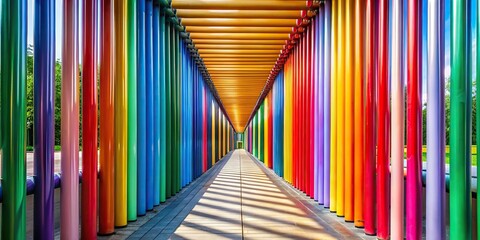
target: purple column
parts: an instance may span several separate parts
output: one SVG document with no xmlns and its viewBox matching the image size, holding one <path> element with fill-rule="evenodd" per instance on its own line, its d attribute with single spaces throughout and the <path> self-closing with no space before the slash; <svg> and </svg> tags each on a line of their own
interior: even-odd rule
<svg viewBox="0 0 480 240">
<path fill-rule="evenodd" d="M 445 215 L 446 207 L 445 178 L 445 106 L 444 98 L 445 84 L 443 70 L 444 72 L 444 24 L 445 4 L 443 0 L 437 1 L 428 1 L 428 41 L 427 104 L 427 168 L 426 209 L 426 235 L 427 239 L 446 239 L 445 231 L 446 219 Z"/>
<path fill-rule="evenodd" d="M 34 54 L 35 63 L 34 72 L 34 147 L 35 181 L 36 184 L 34 198 L 34 239 L 53 239 L 54 201 L 54 139 L 55 135 L 54 130 L 54 116 L 55 68 L 55 0 L 35 0 Z"/>
<path fill-rule="evenodd" d="M 324 43 L 323 41 L 324 49 L 324 70 L 323 74 L 324 86 L 323 90 L 324 106 L 323 112 L 324 116 L 324 163 L 324 206 L 328 208 L 330 205 L 330 105 L 331 71 L 330 57 L 331 45 L 331 1 L 327 1 L 324 6 L 324 25 L 323 32 Z"/>
<path fill-rule="evenodd" d="M 312 41 L 313 49 L 313 83 L 313 89 L 314 93 L 313 102 L 314 126 L 313 130 L 314 140 L 314 184 L 314 199 L 318 201 L 319 193 L 318 191 L 320 182 L 319 181 L 319 154 L 321 146 L 319 140 L 319 133 L 320 135 L 319 126 L 319 97 L 320 99 L 319 90 L 319 69 L 320 65 L 318 63 L 320 53 L 319 52 L 318 29 L 318 21 L 319 17 L 318 15 L 313 19 L 311 27 L 314 32 Z"/>
<path fill-rule="evenodd" d="M 325 119 L 324 112 L 325 114 L 324 105 L 324 94 L 319 94 L 319 108 L 318 110 L 320 114 L 319 117 L 319 136 L 323 136 L 319 140 L 319 170 L 318 168 L 319 176 L 319 187 L 318 189 L 319 193 L 319 197 L 318 202 L 323 205 L 325 200 L 324 194 L 325 180 L 324 176 L 325 174 L 325 158 L 324 154 L 325 150 L 324 138 L 323 137 L 325 133 Z M 324 91 L 325 78 L 324 73 L 324 42 L 324 8 L 322 5 L 319 9 L 318 19 L 317 20 L 318 43 L 319 49 L 318 48 L 319 59 L 317 67 L 319 70 L 319 74 L 318 85 L 319 93 L 323 93 Z"/>
</svg>

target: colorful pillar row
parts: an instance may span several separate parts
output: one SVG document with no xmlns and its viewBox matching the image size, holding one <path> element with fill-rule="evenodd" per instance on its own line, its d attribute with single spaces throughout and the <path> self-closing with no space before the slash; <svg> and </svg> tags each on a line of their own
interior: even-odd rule
<svg viewBox="0 0 480 240">
<path fill-rule="evenodd" d="M 267 85 L 268 91 L 258 105 L 245 129 L 245 148 L 285 180 L 346 221 L 352 221 L 356 227 L 363 227 L 366 234 L 375 235 L 381 239 L 418 239 L 422 237 L 422 207 L 425 196 L 422 189 L 426 186 L 426 233 L 428 239 L 446 239 L 446 187 L 450 192 L 450 235 L 467 239 L 472 237 L 471 188 L 471 103 L 472 99 L 471 26 L 471 2 L 452 1 L 452 38 L 451 53 L 452 59 L 451 100 L 450 185 L 445 174 L 445 83 L 444 74 L 445 48 L 444 43 L 445 1 L 432 1 L 428 3 L 428 29 L 423 29 L 421 1 L 360 1 L 328 1 L 321 3 L 316 16 L 306 16 L 298 21 L 297 30 L 290 37 L 279 61 L 273 84 Z M 427 97 L 427 182 L 423 178 L 425 174 L 422 168 L 422 37 L 425 33 L 428 40 Z"/>
<path fill-rule="evenodd" d="M 233 150 L 235 131 L 207 81 L 190 46 L 190 42 L 173 11 L 162 2 L 147 0 L 127 0 L 115 5 L 112 0 L 101 1 L 91 0 L 82 2 L 83 28 L 79 27 L 79 1 L 66 1 L 62 9 L 55 9 L 54 1 L 35 1 L 34 102 L 35 153 L 34 238 L 52 239 L 54 231 L 54 91 L 56 62 L 55 57 L 55 11 L 63 11 L 61 115 L 62 164 L 61 169 L 61 239 L 94 239 L 99 235 L 114 234 L 115 227 L 123 227 L 174 195 Z M 0 67 L 1 79 L 1 107 L 2 195 L 2 220 L 1 233 L 3 239 L 26 239 L 26 168 L 25 164 L 26 88 L 27 84 L 26 71 L 27 44 L 26 31 L 27 1 L 1 1 L 1 41 L 2 63 Z M 83 158 L 82 172 L 78 172 L 80 151 Z M 80 115 L 80 96 L 82 100 L 82 124 L 79 129 Z M 79 38 L 81 30 L 83 46 L 80 53 Z M 79 137 L 82 130 L 82 149 Z M 79 65 L 82 73 L 81 86 Z M 78 62 L 81 53 L 82 64 Z"/>
</svg>

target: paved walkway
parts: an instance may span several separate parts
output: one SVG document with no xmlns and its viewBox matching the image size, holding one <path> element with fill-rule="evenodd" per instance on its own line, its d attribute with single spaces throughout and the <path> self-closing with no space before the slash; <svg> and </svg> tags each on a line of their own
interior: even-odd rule
<svg viewBox="0 0 480 240">
<path fill-rule="evenodd" d="M 170 209 L 169 213 L 163 213 L 163 210 L 141 227 L 128 238 L 133 239 L 275 239 L 359 239 L 365 237 L 360 229 L 356 229 L 344 222 L 289 185 L 243 150 L 238 150 L 228 155 L 208 173 L 208 179 L 200 179 L 192 184 L 188 199 L 182 197 L 179 203 L 172 202 L 166 209 Z M 198 184 L 203 185 L 200 190 Z"/>
</svg>

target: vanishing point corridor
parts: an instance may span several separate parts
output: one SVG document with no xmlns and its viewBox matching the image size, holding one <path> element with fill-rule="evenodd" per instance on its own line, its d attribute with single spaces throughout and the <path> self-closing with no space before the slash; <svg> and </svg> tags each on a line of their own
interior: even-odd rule
<svg viewBox="0 0 480 240">
<path fill-rule="evenodd" d="M 205 173 L 210 179 L 202 186 L 188 186 L 186 192 L 195 191 L 188 188 L 205 188 L 203 194 L 196 192 L 198 198 L 192 198 L 182 204 L 187 207 L 174 211 L 176 215 L 170 218 L 170 224 L 162 225 L 158 223 L 163 216 L 162 212 L 158 213 L 158 218 L 154 217 L 131 235 L 129 239 L 141 238 L 146 239 L 243 239 L 360 239 L 361 230 L 343 224 L 334 218 L 328 211 L 314 205 L 314 201 L 309 199 L 305 195 L 291 187 L 244 150 L 235 150 L 224 158 L 213 170 L 218 173 Z M 168 206 L 165 210 L 170 210 Z"/>
</svg>

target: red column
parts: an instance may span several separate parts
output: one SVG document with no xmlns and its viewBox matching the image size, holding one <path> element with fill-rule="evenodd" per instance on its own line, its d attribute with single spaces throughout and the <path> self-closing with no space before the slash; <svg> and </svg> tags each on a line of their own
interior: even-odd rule
<svg viewBox="0 0 480 240">
<path fill-rule="evenodd" d="M 389 106 L 388 51 L 388 0 L 381 0 L 379 6 L 379 30 L 378 34 L 379 38 L 378 71 L 378 107 L 377 120 L 378 124 L 377 133 L 377 182 L 378 186 L 377 197 L 377 219 L 378 229 L 377 236 L 381 239 L 387 239 L 389 235 L 389 158 L 389 125 L 390 119 Z"/>
<path fill-rule="evenodd" d="M 376 52 L 376 30 L 377 0 L 367 0 L 366 9 L 366 40 L 365 48 L 366 50 L 366 82 L 365 115 L 365 162 L 364 169 L 365 173 L 364 186 L 364 221 L 365 233 L 371 235 L 376 234 L 376 221 L 375 214 L 376 206 L 375 202 L 376 184 L 376 160 L 375 158 L 376 154 L 375 133 L 376 129 L 375 124 L 375 111 L 376 74 L 376 63 L 377 59 Z"/>
<path fill-rule="evenodd" d="M 82 239 L 95 239 L 97 235 L 97 218 L 96 214 L 97 208 L 97 173 L 98 169 L 97 136 L 97 60 L 96 56 L 97 48 L 96 42 L 97 36 L 96 25 L 97 27 L 97 8 L 98 4 L 96 0 L 85 0 L 83 8 L 84 15 L 83 20 L 83 64 L 82 74 L 83 102 L 82 106 L 83 114 L 83 146 L 82 161 L 83 165 L 82 188 L 82 201 L 81 235 Z"/>
<path fill-rule="evenodd" d="M 422 112 L 421 89 L 421 1 L 408 0 L 408 68 L 407 117 L 407 168 L 406 191 L 406 239 L 421 239 L 422 235 L 422 182 L 421 178 L 422 170 Z"/>
</svg>

